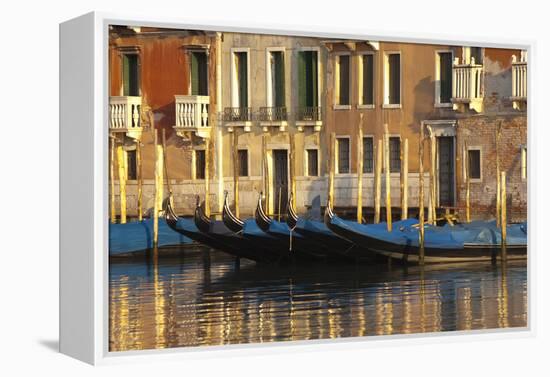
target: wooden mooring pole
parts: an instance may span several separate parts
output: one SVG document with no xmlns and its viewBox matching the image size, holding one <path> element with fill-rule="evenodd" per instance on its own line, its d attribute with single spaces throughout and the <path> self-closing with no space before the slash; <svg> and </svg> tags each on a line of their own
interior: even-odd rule
<svg viewBox="0 0 550 377">
<path fill-rule="evenodd" d="M 405 139 L 401 150 L 401 211 L 401 219 L 404 220 L 408 218 L 408 139 Z"/>
<path fill-rule="evenodd" d="M 236 217 L 240 217 L 239 202 L 239 175 L 240 163 L 238 153 L 238 137 L 236 128 L 232 134 L 233 142 L 233 166 L 234 170 L 233 173 L 234 205 L 234 209 Z"/>
<path fill-rule="evenodd" d="M 382 139 L 379 139 L 376 148 L 375 173 L 375 183 L 374 206 L 374 223 L 379 223 L 380 221 L 381 194 L 381 180 L 383 160 L 382 157 L 383 147 L 383 143 Z"/>
<path fill-rule="evenodd" d="M 418 198 L 419 212 L 419 264 L 424 266 L 424 256 L 425 252 L 424 247 L 424 171 L 423 167 L 424 153 L 424 126 L 425 125 L 421 124 L 420 136 L 419 145 L 419 194 Z"/>
<path fill-rule="evenodd" d="M 137 139 L 136 146 L 136 153 L 137 175 L 137 201 L 138 221 L 143 221 L 143 196 L 142 189 L 143 185 L 142 164 L 141 145 L 141 141 Z"/>
<path fill-rule="evenodd" d="M 116 216 L 115 195 L 115 175 L 114 170 L 115 150 L 116 146 L 115 145 L 115 139 L 111 137 L 110 140 L 111 141 L 110 148 L 110 187 L 110 219 L 111 223 L 116 223 Z"/>
<path fill-rule="evenodd" d="M 430 203 L 431 211 L 430 216 L 432 225 L 436 225 L 437 213 L 436 182 L 436 139 L 432 129 L 429 125 L 428 127 L 430 142 Z"/>
<path fill-rule="evenodd" d="M 296 177 L 295 168 L 296 160 L 295 162 L 296 152 L 295 137 L 294 133 L 289 135 L 290 140 L 289 160 L 290 187 L 291 194 L 292 206 L 295 210 L 296 206 L 296 198 L 297 194 L 296 189 Z"/>
<path fill-rule="evenodd" d="M 120 206 L 120 223 L 125 224 L 127 219 L 126 208 L 126 198 L 127 200 L 126 191 L 126 181 L 127 177 L 126 170 L 126 154 L 123 148 L 122 144 L 116 146 L 117 153 L 118 175 L 119 180 Z"/>
<path fill-rule="evenodd" d="M 153 246 L 155 250 L 158 244 L 158 228 L 159 202 L 159 197 L 161 196 L 160 177 L 162 167 L 160 161 L 162 157 L 162 152 L 161 147 L 158 142 L 158 131 L 153 127 L 154 137 L 155 159 L 155 171 L 154 173 L 155 177 L 154 181 L 155 187 L 155 195 L 153 213 Z"/>
<path fill-rule="evenodd" d="M 211 139 L 206 137 L 205 142 L 205 172 L 204 176 L 205 184 L 205 215 L 209 217 L 211 213 L 210 196 L 210 145 Z"/>
<path fill-rule="evenodd" d="M 269 163 L 267 153 L 267 135 L 264 134 L 262 137 L 262 155 L 263 165 L 264 185 L 264 189 L 265 207 L 267 212 L 270 213 L 271 209 L 270 200 L 271 195 L 270 190 L 269 167 Z"/>
<path fill-rule="evenodd" d="M 507 247 L 506 243 L 507 233 L 506 235 L 507 229 L 507 220 L 506 205 L 507 201 L 506 196 L 506 172 L 502 170 L 501 175 L 501 190 L 500 194 L 501 198 L 501 209 L 500 213 L 501 217 L 501 260 L 506 263 L 507 257 L 507 252 L 506 247 Z"/>
<path fill-rule="evenodd" d="M 386 202 L 386 215 L 387 229 L 390 233 L 392 230 L 392 219 L 391 196 L 391 189 L 390 162 L 389 139 L 388 124 L 387 126 L 387 122 L 384 126 L 384 156 L 385 180 Z"/>
<path fill-rule="evenodd" d="M 470 182 L 469 159 L 469 155 L 467 146 L 465 141 L 464 146 L 464 158 L 466 181 L 466 204 L 465 202 L 466 208 L 466 222 L 470 223 L 471 219 L 470 206 Z M 496 194 L 498 195 L 496 196 L 500 196 L 500 192 Z"/>
<path fill-rule="evenodd" d="M 363 132 L 362 128 L 363 124 L 363 114 L 360 114 L 360 119 L 357 138 L 357 222 L 362 223 L 363 216 L 362 212 L 363 206 L 362 198 L 363 190 L 363 153 L 364 155 L 363 146 Z"/>
<path fill-rule="evenodd" d="M 497 227 L 500 227 L 501 220 L 501 216 L 500 212 L 501 208 L 501 199 L 500 195 L 501 189 L 501 183 L 500 164 L 499 147 L 501 131 L 502 124 L 500 121 L 496 128 L 495 135 L 495 141 L 496 163 L 496 176 L 497 180 L 496 185 L 497 185 L 496 190 L 496 221 Z"/>
<path fill-rule="evenodd" d="M 328 162 L 329 168 L 328 196 L 330 202 L 333 207 L 335 206 L 334 199 L 334 177 L 335 173 L 336 145 L 336 136 L 333 131 L 330 135 L 330 157 Z"/>
</svg>

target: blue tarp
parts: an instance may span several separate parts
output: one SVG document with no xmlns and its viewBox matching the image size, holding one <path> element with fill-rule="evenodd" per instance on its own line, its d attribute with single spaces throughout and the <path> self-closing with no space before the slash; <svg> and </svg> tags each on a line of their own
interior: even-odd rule
<svg viewBox="0 0 550 377">
<path fill-rule="evenodd" d="M 153 247 L 153 219 L 146 219 L 140 222 L 131 222 L 124 224 L 109 224 L 109 256 L 117 255 L 150 249 Z M 192 240 L 173 230 L 169 227 L 164 218 L 159 218 L 159 233 L 158 246 L 173 246 L 183 244 L 190 244 Z"/>
</svg>

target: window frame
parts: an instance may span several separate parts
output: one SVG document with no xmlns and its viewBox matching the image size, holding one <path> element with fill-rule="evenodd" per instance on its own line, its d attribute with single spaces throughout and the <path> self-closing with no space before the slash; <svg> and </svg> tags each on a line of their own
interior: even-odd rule
<svg viewBox="0 0 550 377">
<path fill-rule="evenodd" d="M 209 85 L 210 87 L 209 76 L 210 72 L 209 55 L 209 51 L 205 48 L 188 48 L 186 49 L 188 60 L 188 71 L 189 73 L 188 92 L 191 96 L 192 94 L 192 57 L 191 57 L 193 53 L 201 53 L 205 54 L 206 72 L 206 90 L 207 94 L 198 96 L 210 96 L 210 90 Z"/>
<path fill-rule="evenodd" d="M 314 51 L 317 52 L 317 105 L 320 109 L 324 107 L 322 96 L 322 67 L 321 48 L 317 46 L 302 46 L 296 50 L 297 53 L 308 52 Z M 298 61 L 297 63 L 298 57 L 297 55 L 294 59 L 295 68 L 297 71 Z M 296 76 L 297 80 L 300 79 Z"/>
<path fill-rule="evenodd" d="M 283 57 L 283 75 L 284 97 L 283 96 L 284 107 L 286 107 L 287 81 L 286 79 L 287 75 L 286 63 L 287 59 L 285 47 L 267 47 L 265 56 L 266 85 L 266 107 L 274 107 L 275 100 L 272 96 L 273 83 L 271 79 L 272 75 L 271 69 L 270 58 L 271 53 L 276 52 L 281 52 Z"/>
<path fill-rule="evenodd" d="M 349 135 L 339 135 L 337 136 L 336 137 L 336 146 L 335 151 L 336 155 L 335 162 L 335 175 L 344 176 L 349 175 L 347 176 L 351 175 L 352 155 L 351 157 L 352 152 L 351 143 L 351 136 Z M 339 140 L 341 140 L 342 139 L 347 139 L 348 141 L 348 159 L 349 163 L 348 168 L 348 172 L 344 173 L 339 172 L 339 163 L 340 149 Z"/>
<path fill-rule="evenodd" d="M 240 53 L 245 52 L 247 55 L 247 106 L 245 107 L 251 108 L 250 74 L 251 69 L 250 62 L 250 47 L 235 47 L 230 49 L 230 86 L 231 90 L 230 95 L 231 102 L 231 107 L 240 107 L 238 101 L 238 96 L 234 95 L 238 91 L 237 76 L 235 62 L 235 53 Z"/>
<path fill-rule="evenodd" d="M 403 65 L 402 52 L 399 50 L 395 51 L 384 51 L 383 60 L 383 66 L 384 90 L 383 103 L 382 107 L 388 109 L 398 109 L 402 107 L 403 101 Z M 400 56 L 399 77 L 399 99 L 400 99 L 399 103 L 393 104 L 389 103 L 390 94 L 389 81 L 389 73 L 389 56 L 392 55 L 396 55 L 396 54 Z"/>
<path fill-rule="evenodd" d="M 374 109 L 376 106 L 376 77 L 377 73 L 376 56 L 376 51 L 362 51 L 357 54 L 358 60 L 358 81 L 358 97 L 357 109 Z M 363 92 L 364 70 L 364 64 L 363 60 L 365 55 L 371 55 L 373 60 L 373 83 L 372 90 L 373 104 L 363 104 Z"/>
<path fill-rule="evenodd" d="M 310 178 L 317 178 L 321 176 L 320 173 L 320 148 L 317 146 L 308 146 L 306 145 L 304 149 L 305 150 L 304 167 L 304 176 Z M 309 151 L 311 151 L 313 150 L 317 151 L 317 175 L 309 175 Z"/>
<path fill-rule="evenodd" d="M 465 161 L 464 168 L 464 181 L 465 181 L 469 178 L 470 183 L 481 183 L 483 180 L 483 151 L 481 146 L 468 146 L 466 149 L 466 154 L 464 160 Z M 479 161 L 480 167 L 479 166 L 480 174 L 480 178 L 476 178 L 468 177 L 466 174 L 467 172 L 469 176 L 471 172 L 469 164 L 469 152 L 472 151 L 479 151 L 479 155 L 480 155 Z M 468 164 L 468 168 L 466 172 L 466 164 Z"/>
<path fill-rule="evenodd" d="M 250 151 L 248 147 L 239 147 L 241 146 L 237 147 L 239 162 L 239 179 L 247 179 L 251 177 L 250 170 L 251 166 L 250 165 Z M 239 151 L 246 151 L 247 153 L 247 163 L 246 167 L 247 171 L 247 175 L 241 175 L 240 167 L 241 169 L 240 160 Z"/>
<path fill-rule="evenodd" d="M 390 171 L 390 175 L 396 175 L 396 176 L 400 175 L 402 168 L 401 154 L 402 142 L 403 142 L 402 138 L 400 134 L 389 134 L 388 136 L 388 140 L 389 152 L 388 150 L 389 155 Z M 392 162 L 391 155 L 391 139 L 398 139 L 399 141 L 399 157 L 400 155 L 399 162 L 399 170 L 397 171 L 392 171 L 391 168 L 391 160 Z"/>
<path fill-rule="evenodd" d="M 125 46 L 118 49 L 120 60 L 120 96 L 125 96 L 124 93 L 124 55 L 137 55 L 137 72 L 138 78 L 137 76 L 138 86 L 138 97 L 142 97 L 142 90 L 141 86 L 142 80 L 142 68 L 141 59 L 142 61 L 141 52 L 139 47 L 133 46 Z"/>
<path fill-rule="evenodd" d="M 351 52 L 344 51 L 334 52 L 334 87 L 333 106 L 334 110 L 350 110 L 352 102 L 352 70 L 353 72 L 352 64 L 353 66 L 352 60 L 353 61 Z M 340 104 L 340 56 L 349 56 L 348 83 L 348 94 L 349 104 Z"/>
<path fill-rule="evenodd" d="M 192 152 L 192 164 L 191 168 L 192 172 L 192 180 L 197 181 L 203 181 L 206 179 L 204 178 L 197 178 L 197 152 L 201 151 L 205 153 L 205 177 L 206 175 L 206 148 L 204 147 L 195 147 Z"/>
<path fill-rule="evenodd" d="M 441 98 L 441 83 L 440 79 L 441 75 L 440 54 L 445 53 L 451 53 L 451 100 L 452 98 L 452 67 L 455 57 L 454 50 L 450 49 L 440 49 L 435 51 L 435 70 L 434 74 L 435 92 L 435 96 L 434 107 L 439 108 L 447 108 L 453 106 L 452 101 L 448 102 L 440 102 Z"/>
<path fill-rule="evenodd" d="M 126 150 L 125 152 L 126 164 L 125 169 L 126 167 L 126 180 L 130 182 L 132 181 L 136 181 L 138 180 L 138 176 L 137 155 L 137 149 L 134 149 L 130 150 Z M 135 165 L 134 166 L 135 174 L 135 178 L 130 178 L 129 174 L 130 172 L 130 153 L 134 154 L 135 155 L 134 160 Z"/>
</svg>

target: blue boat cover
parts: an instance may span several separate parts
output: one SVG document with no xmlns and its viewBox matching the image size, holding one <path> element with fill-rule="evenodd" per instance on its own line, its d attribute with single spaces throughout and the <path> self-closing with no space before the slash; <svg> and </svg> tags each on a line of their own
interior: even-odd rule
<svg viewBox="0 0 550 377">
<path fill-rule="evenodd" d="M 146 219 L 140 222 L 131 222 L 124 224 L 109 224 L 109 256 L 117 255 L 150 249 L 153 247 L 153 219 Z M 159 218 L 159 233 L 158 246 L 173 246 L 183 244 L 188 244 L 194 241 L 171 229 L 166 222 L 164 218 Z M 190 219 L 179 219 L 178 226 L 180 221 L 189 222 L 194 222 Z"/>
</svg>

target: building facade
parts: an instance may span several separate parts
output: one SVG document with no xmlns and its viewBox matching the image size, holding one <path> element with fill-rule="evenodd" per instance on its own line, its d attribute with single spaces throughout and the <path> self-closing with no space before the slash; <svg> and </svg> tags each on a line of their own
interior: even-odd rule
<svg viewBox="0 0 550 377">
<path fill-rule="evenodd" d="M 163 193 L 173 192 L 175 209 L 182 214 L 192 214 L 197 194 L 203 201 L 207 194 L 213 215 L 220 212 L 225 190 L 232 205 L 237 194 L 240 217 L 252 216 L 260 191 L 266 194 L 268 213 L 285 213 L 287 195 L 294 191 L 298 211 L 303 212 L 318 195 L 323 206 L 327 199 L 331 133 L 335 134 L 335 206 L 343 212 L 355 210 L 357 201 L 357 157 L 359 144 L 363 150 L 363 203 L 368 222 L 374 202 L 374 174 L 378 163 L 376 153 L 386 125 L 388 130 L 392 205 L 397 216 L 401 197 L 402 147 L 408 140 L 408 201 L 412 211 L 418 206 L 419 178 L 418 169 L 420 128 L 424 127 L 426 136 L 433 134 L 436 147 L 435 179 L 437 208 L 463 214 L 468 183 L 472 218 L 493 218 L 496 210 L 497 170 L 506 170 L 509 212 L 513 220 L 526 218 L 527 179 L 526 174 L 527 117 L 526 108 L 527 57 L 523 51 L 489 48 L 347 40 L 237 33 L 117 27 L 112 27 L 110 35 L 110 125 L 113 149 L 113 213 L 119 217 L 125 204 L 120 193 L 125 191 L 127 216 L 137 216 L 137 182 L 136 145 L 140 142 L 143 186 L 142 213 L 154 204 L 155 139 L 153 129 L 158 129 L 157 140 L 160 145 L 165 134 Z M 430 155 L 428 141 L 424 158 L 426 204 L 428 199 Z M 364 138 L 357 139 L 360 127 Z"/>
</svg>

